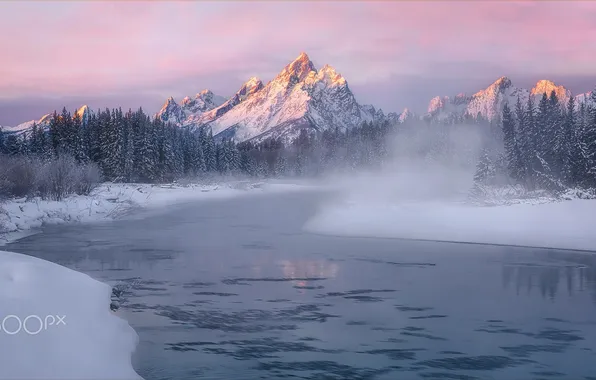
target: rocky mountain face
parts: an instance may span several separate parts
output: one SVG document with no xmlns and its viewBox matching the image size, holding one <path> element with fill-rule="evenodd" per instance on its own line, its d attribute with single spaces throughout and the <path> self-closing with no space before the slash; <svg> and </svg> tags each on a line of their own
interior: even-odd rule
<svg viewBox="0 0 596 380">
<path fill-rule="evenodd" d="M 228 99 L 214 94 L 211 90 L 205 89 L 194 96 L 193 98 L 189 97 L 185 97 L 180 104 L 175 101 L 173 97 L 168 98 L 162 108 L 155 116 L 163 121 L 181 125 L 190 119 L 194 119 L 199 117 L 204 113 L 220 106 Z"/>
<path fill-rule="evenodd" d="M 339 128 L 343 130 L 357 126 L 366 121 L 398 120 L 398 115 L 392 114 L 386 116 L 381 110 L 369 105 L 361 105 L 357 102 L 344 77 L 328 64 L 317 70 L 307 54 L 302 53 L 290 63 L 271 81 L 265 85 L 257 78 L 252 78 L 242 86 L 234 96 L 220 105 L 203 112 L 190 114 L 184 110 L 184 105 L 178 105 L 170 97 L 157 116 L 166 121 L 173 122 L 181 126 L 192 127 L 209 127 L 215 136 L 232 138 L 236 141 L 244 141 L 252 139 L 261 140 L 270 137 L 278 137 L 284 140 L 293 140 L 303 128 L 320 131 L 331 128 Z"/>
<path fill-rule="evenodd" d="M 525 104 L 531 95 L 536 103 L 536 105 L 545 92 L 548 96 L 554 91 L 561 103 L 566 104 L 572 95 L 569 90 L 548 80 L 539 80 L 532 89 L 519 88 L 514 86 L 509 78 L 505 77 L 501 77 L 485 89 L 478 92 L 470 96 L 464 94 L 460 94 L 453 97 L 436 97 L 431 100 L 428 107 L 428 111 L 425 118 L 435 121 L 455 121 L 464 119 L 466 116 L 475 117 L 479 115 L 489 120 L 495 119 L 501 112 L 506 103 L 513 108 L 516 103 L 518 98 Z M 577 102 L 589 101 L 589 93 L 579 95 L 575 97 Z"/>
</svg>

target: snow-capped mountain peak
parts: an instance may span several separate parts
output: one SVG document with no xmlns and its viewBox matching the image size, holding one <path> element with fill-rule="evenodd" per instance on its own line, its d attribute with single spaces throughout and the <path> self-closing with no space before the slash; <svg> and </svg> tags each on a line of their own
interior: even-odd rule
<svg viewBox="0 0 596 380">
<path fill-rule="evenodd" d="M 186 96 L 179 105 L 172 96 L 168 98 L 161 109 L 155 116 L 165 122 L 169 122 L 180 125 L 185 123 L 186 120 L 191 119 L 195 119 L 201 116 L 202 114 L 220 106 L 227 101 L 225 98 L 214 94 L 211 90 L 205 89 L 198 93 L 193 98 Z"/>
<path fill-rule="evenodd" d="M 37 120 L 31 120 L 20 124 L 16 126 L 9 127 L 9 126 L 2 127 L 2 133 L 12 133 L 17 134 L 30 133 L 34 125 L 42 129 L 48 129 L 54 113 L 50 113 L 43 116 Z M 87 105 L 83 105 L 74 112 L 74 115 L 79 116 L 83 124 L 87 123 L 92 112 Z M 59 113 L 58 115 L 59 119 L 61 117 Z"/>
<path fill-rule="evenodd" d="M 433 114 L 445 107 L 446 101 L 448 101 L 450 97 L 445 96 L 445 97 L 436 96 L 430 100 L 429 105 L 427 109 L 428 114 Z"/>
<path fill-rule="evenodd" d="M 429 104 L 427 117 L 432 120 L 443 121 L 455 121 L 462 120 L 468 116 L 475 117 L 479 115 L 489 120 L 493 119 L 500 113 L 506 101 L 512 106 L 519 96 L 523 101 L 528 98 L 529 91 L 524 89 L 520 89 L 513 86 L 512 82 L 507 76 L 502 76 L 495 81 L 486 88 L 475 93 L 471 96 L 467 96 L 462 93 L 452 98 L 448 97 L 436 97 L 432 99 Z"/>
<path fill-rule="evenodd" d="M 571 92 L 561 85 L 558 86 L 553 82 L 549 80 L 541 80 L 536 83 L 536 85 L 531 89 L 530 93 L 534 96 L 541 96 L 546 93 L 548 97 L 554 91 L 558 99 L 566 103 L 571 96 Z"/>
<path fill-rule="evenodd" d="M 532 89 L 519 88 L 514 86 L 508 77 L 501 77 L 494 82 L 485 89 L 477 92 L 469 98 L 464 95 L 459 95 L 453 98 L 445 97 L 436 97 L 432 99 L 429 104 L 427 117 L 431 120 L 440 121 L 450 120 L 455 121 L 462 120 L 468 116 L 476 117 L 478 115 L 491 120 L 498 116 L 506 103 L 513 109 L 518 98 L 525 104 L 530 96 L 537 102 L 541 99 L 544 93 L 548 96 L 554 91 L 562 105 L 565 105 L 573 94 L 563 86 L 546 79 L 539 80 Z M 577 104 L 587 99 L 587 94 L 576 95 Z"/>
<path fill-rule="evenodd" d="M 260 80 L 252 78 L 242 87 L 240 91 L 225 104 L 186 125 L 209 126 L 215 135 L 234 138 L 237 142 L 255 138 L 280 137 L 290 141 L 304 128 L 318 130 L 333 128 L 347 129 L 360 124 L 365 121 L 382 120 L 386 118 L 382 110 L 362 106 L 357 103 L 344 77 L 331 66 L 325 65 L 318 71 L 306 53 L 302 53 L 291 62 L 271 81 L 264 86 Z M 238 97 L 250 84 L 254 90 L 244 96 Z"/>
<path fill-rule="evenodd" d="M 84 105 L 78 109 L 75 113 L 80 119 L 83 124 L 85 124 L 88 122 L 90 115 L 90 110 L 88 106 L 86 105 Z M 42 122 L 42 120 L 39 121 Z"/>
<path fill-rule="evenodd" d="M 258 91 L 264 87 L 263 82 L 259 78 L 255 77 L 251 77 L 250 79 L 243 84 L 236 94 L 242 100 L 243 100 Z"/>
<path fill-rule="evenodd" d="M 175 101 L 173 97 L 170 96 L 166 101 L 156 116 L 165 122 L 180 123 L 185 117 L 184 112 L 179 104 Z"/>
<path fill-rule="evenodd" d="M 282 71 L 274 80 L 276 82 L 281 82 L 293 85 L 304 80 L 312 71 L 317 72 L 314 65 L 306 53 L 302 52 L 297 58 L 286 66 Z"/>
<path fill-rule="evenodd" d="M 404 109 L 400 115 L 399 116 L 397 120 L 399 123 L 403 123 L 410 119 L 415 118 L 415 114 L 408 109 L 409 108 L 404 108 Z"/>
<path fill-rule="evenodd" d="M 512 86 L 511 80 L 508 77 L 504 76 L 498 79 L 485 89 L 480 91 L 473 95 L 475 97 L 491 97 L 497 95 L 495 94 L 501 93 Z"/>
<path fill-rule="evenodd" d="M 345 79 L 341 74 L 337 73 L 335 69 L 331 65 L 325 64 L 317 73 L 316 80 L 324 82 L 328 86 L 335 86 L 333 87 L 341 86 L 345 86 L 347 83 Z"/>
<path fill-rule="evenodd" d="M 249 88 L 262 87 L 262 81 L 257 77 L 252 77 L 242 85 L 242 88 Z"/>
</svg>

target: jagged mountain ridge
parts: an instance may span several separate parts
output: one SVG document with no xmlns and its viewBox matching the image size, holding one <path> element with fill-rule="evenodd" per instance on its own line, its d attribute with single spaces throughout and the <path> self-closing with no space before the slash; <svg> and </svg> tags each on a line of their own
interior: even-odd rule
<svg viewBox="0 0 596 380">
<path fill-rule="evenodd" d="M 220 106 L 228 100 L 226 98 L 216 95 L 211 91 L 206 89 L 196 94 L 194 98 L 185 97 L 179 105 L 173 97 L 169 97 L 166 101 L 161 110 L 155 116 L 165 122 L 170 122 L 176 124 L 183 124 L 186 120 L 198 118 L 204 113 Z"/>
<path fill-rule="evenodd" d="M 162 108 L 155 116 L 164 121 L 188 128 L 208 127 L 212 129 L 214 135 L 233 138 L 237 141 L 275 137 L 292 140 L 303 127 L 313 131 L 336 127 L 344 130 L 360 124 L 364 121 L 388 121 L 392 123 L 402 123 L 410 119 L 424 118 L 437 121 L 460 120 L 468 115 L 473 117 L 479 115 L 492 120 L 500 113 L 506 101 L 512 107 L 519 97 L 525 103 L 530 95 L 538 102 L 543 93 L 555 92 L 565 102 L 572 96 L 569 90 L 548 80 L 540 80 L 532 89 L 516 88 L 508 77 L 502 77 L 483 90 L 471 95 L 462 94 L 452 97 L 444 96 L 431 99 L 426 115 L 418 116 L 406 108 L 401 114 L 387 113 L 370 105 L 360 105 L 356 100 L 344 77 L 328 64 L 317 70 L 307 54 L 302 54 L 285 67 L 275 78 L 265 85 L 256 77 L 251 78 L 229 99 L 216 95 L 211 90 L 204 90 L 192 97 L 186 97 L 178 104 L 172 97 L 168 98 Z M 30 129 L 34 122 L 43 127 L 49 126 L 49 114 L 37 120 L 29 121 L 14 127 L 3 127 L 3 131 L 21 134 Z M 590 92 L 575 96 L 576 103 L 591 102 Z M 84 121 L 92 113 L 86 105 L 76 111 Z"/>
<path fill-rule="evenodd" d="M 485 89 L 470 96 L 460 94 L 453 97 L 434 97 L 429 103 L 427 113 L 424 117 L 433 121 L 455 121 L 463 119 L 468 116 L 473 117 L 480 115 L 489 120 L 494 120 L 501 112 L 506 102 L 511 107 L 515 106 L 518 98 L 525 104 L 531 95 L 537 103 L 544 94 L 550 95 L 553 90 L 562 104 L 566 104 L 572 95 L 568 89 L 549 80 L 539 80 L 532 89 L 515 87 L 510 79 L 502 76 Z M 575 96 L 576 104 L 583 102 L 590 102 L 589 93 Z"/>
<path fill-rule="evenodd" d="M 185 127 L 209 127 L 215 136 L 229 137 L 237 141 L 277 137 L 287 140 L 292 140 L 302 128 L 321 130 L 332 128 L 348 129 L 367 121 L 398 120 L 397 114 L 384 115 L 383 111 L 370 105 L 361 105 L 357 102 L 344 77 L 327 64 L 318 71 L 306 53 L 301 53 L 297 58 L 286 66 L 275 78 L 265 85 L 257 78 L 252 78 L 242 86 L 234 96 L 221 105 L 199 115 L 185 116 L 182 111 L 168 100 L 157 116 Z"/>
<path fill-rule="evenodd" d="M 50 124 L 50 120 L 53 114 L 47 114 L 36 120 L 31 120 L 12 127 L 8 126 L 4 126 L 0 127 L 3 133 L 13 133 L 19 135 L 29 131 L 32 129 L 34 124 L 43 129 L 48 129 Z M 75 114 L 78 115 L 83 123 L 87 122 L 92 112 L 87 105 L 83 105 L 75 111 Z"/>
</svg>

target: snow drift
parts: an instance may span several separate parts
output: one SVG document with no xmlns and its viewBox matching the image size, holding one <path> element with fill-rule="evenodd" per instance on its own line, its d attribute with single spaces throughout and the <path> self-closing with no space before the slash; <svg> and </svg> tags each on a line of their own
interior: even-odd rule
<svg viewBox="0 0 596 380">
<path fill-rule="evenodd" d="M 131 366 L 131 356 L 136 347 L 138 337 L 128 323 L 110 311 L 111 286 L 98 282 L 86 275 L 40 259 L 15 253 L 0 251 L 0 327 L 0 379 L 120 379 L 141 379 Z"/>
<path fill-rule="evenodd" d="M 596 223 L 596 200 L 572 200 L 539 204 L 518 204 L 506 206 L 484 207 L 437 201 L 415 202 L 347 202 L 324 206 L 316 216 L 307 222 L 305 226 L 306 231 L 335 235 L 367 237 L 395 238 L 510 245 L 596 251 L 596 235 L 593 227 Z"/>
</svg>

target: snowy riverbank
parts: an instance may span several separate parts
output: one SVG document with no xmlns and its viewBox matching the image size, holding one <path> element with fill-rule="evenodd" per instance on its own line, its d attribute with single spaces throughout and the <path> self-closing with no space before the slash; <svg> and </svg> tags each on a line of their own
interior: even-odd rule
<svg viewBox="0 0 596 380">
<path fill-rule="evenodd" d="M 523 203 L 485 207 L 445 201 L 399 201 L 393 202 L 356 198 L 330 204 L 322 205 L 318 214 L 306 223 L 305 229 L 311 232 L 334 235 L 362 237 L 397 238 L 526 246 L 552 248 L 586 250 L 596 251 L 596 234 L 593 229 L 596 224 L 596 200 L 576 199 L 533 203 L 527 200 Z"/>
<path fill-rule="evenodd" d="M 233 182 L 210 184 L 195 184 L 183 185 L 175 184 L 161 185 L 139 184 L 104 184 L 96 189 L 88 196 L 72 196 L 62 201 L 46 201 L 38 198 L 32 199 L 14 199 L 0 204 L 0 246 L 25 236 L 44 224 L 55 224 L 83 222 L 87 223 L 107 220 L 120 217 L 138 208 L 159 207 L 181 202 L 232 198 L 233 197 L 312 189 L 312 186 L 278 182 L 259 182 L 238 181 Z"/>
<path fill-rule="evenodd" d="M 129 324 L 110 310 L 111 287 L 95 280 L 86 275 L 44 260 L 16 253 L 0 251 L 0 320 L 1 324 L 0 335 L 0 379 L 141 379 L 131 366 L 131 357 L 139 338 Z"/>
</svg>

